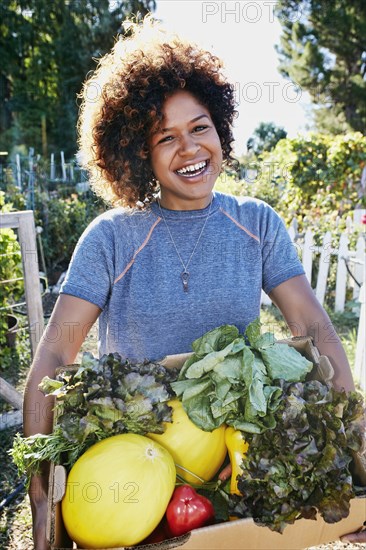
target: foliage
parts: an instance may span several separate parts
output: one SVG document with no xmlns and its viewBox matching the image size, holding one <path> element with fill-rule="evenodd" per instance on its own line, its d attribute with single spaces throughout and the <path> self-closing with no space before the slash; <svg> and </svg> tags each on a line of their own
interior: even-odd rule
<svg viewBox="0 0 366 550">
<path fill-rule="evenodd" d="M 143 15 L 155 8 L 155 0 L 78 0 L 74 1 L 58 0 L 47 2 L 43 0 L 23 0 L 19 3 L 12 0 L 2 0 L 0 11 L 0 55 L 1 59 L 0 76 L 0 132 L 3 136 L 0 145 L 10 149 L 13 143 L 27 143 L 46 154 L 47 145 L 63 149 L 68 155 L 75 152 L 77 105 L 76 98 L 86 74 L 96 66 L 93 59 L 101 56 L 112 47 L 115 37 L 122 31 L 121 24 L 127 15 L 139 13 Z"/>
<path fill-rule="evenodd" d="M 301 227 L 314 226 L 323 233 L 333 227 L 338 216 L 345 218 L 356 206 L 366 208 L 366 198 L 360 184 L 362 172 L 366 165 L 366 137 L 359 133 L 350 133 L 334 137 L 321 134 L 310 134 L 280 141 L 273 150 L 250 162 L 249 167 L 256 169 L 257 177 L 252 180 L 243 182 L 242 190 L 244 194 L 262 199 L 272 205 L 289 224 L 295 216 Z"/>
<path fill-rule="evenodd" d="M 366 83 L 365 42 L 363 38 L 366 34 L 366 5 L 364 0 L 356 0 L 352 2 L 345 0 L 279 0 L 276 6 L 276 13 L 283 30 L 279 51 L 281 63 L 279 68 L 281 73 L 309 92 L 312 100 L 318 106 L 315 115 L 319 130 L 338 133 L 350 129 L 366 133 Z"/>
<path fill-rule="evenodd" d="M 17 281 L 13 279 L 23 278 L 20 246 L 15 232 L 9 228 L 2 228 L 0 231 L 0 310 L 1 314 L 0 319 L 0 346 L 4 353 L 6 353 L 6 333 L 8 329 L 7 313 L 11 313 L 9 305 L 19 302 L 24 290 L 24 284 L 22 280 Z M 12 205 L 5 203 L 5 194 L 0 191 L 0 212 L 5 213 L 11 211 Z"/>
<path fill-rule="evenodd" d="M 75 193 L 74 188 L 65 190 L 63 185 L 60 185 L 57 191 L 49 192 L 43 190 L 42 186 L 35 190 L 35 208 L 34 213 L 36 226 L 42 228 L 41 237 L 48 275 L 52 275 L 55 271 L 66 270 L 77 242 L 83 231 L 94 218 L 105 210 L 104 204 L 89 191 L 82 194 Z M 7 200 L 6 207 L 7 211 L 24 210 L 25 206 L 25 196 L 14 186 L 8 186 L 6 194 L 1 194 Z"/>
<path fill-rule="evenodd" d="M 247 142 L 247 150 L 252 152 L 256 155 L 260 154 L 264 151 L 271 151 L 281 139 L 285 139 L 287 136 L 287 132 L 281 127 L 276 126 L 274 123 L 270 122 L 267 123 L 261 122 L 258 126 L 254 131 L 252 136 Z"/>
<path fill-rule="evenodd" d="M 40 193 L 36 195 L 36 223 L 44 229 L 41 235 L 47 269 L 51 274 L 56 271 L 60 271 L 66 270 L 70 261 L 75 246 L 81 234 L 91 221 L 104 210 L 100 201 L 95 198 L 91 193 L 81 196 L 74 193 L 64 199 L 56 195 L 48 197 L 47 193 Z"/>
</svg>

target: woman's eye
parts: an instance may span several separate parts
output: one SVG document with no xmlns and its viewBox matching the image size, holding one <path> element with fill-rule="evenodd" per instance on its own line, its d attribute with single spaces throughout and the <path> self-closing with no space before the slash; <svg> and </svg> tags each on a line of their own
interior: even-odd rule
<svg viewBox="0 0 366 550">
<path fill-rule="evenodd" d="M 158 143 L 162 143 L 171 141 L 173 138 L 173 136 L 166 136 L 160 140 L 159 141 Z"/>
<path fill-rule="evenodd" d="M 208 126 L 206 125 L 201 125 L 194 127 L 194 132 L 199 132 L 204 130 L 208 128 Z"/>
</svg>

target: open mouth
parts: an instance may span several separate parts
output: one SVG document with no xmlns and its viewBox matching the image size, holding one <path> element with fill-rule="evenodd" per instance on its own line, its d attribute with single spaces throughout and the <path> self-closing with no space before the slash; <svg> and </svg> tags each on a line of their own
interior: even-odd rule
<svg viewBox="0 0 366 550">
<path fill-rule="evenodd" d="M 207 161 L 202 161 L 198 163 L 190 165 L 181 169 L 174 171 L 179 175 L 188 178 L 197 176 L 203 173 L 206 169 L 209 163 L 208 159 Z"/>
</svg>

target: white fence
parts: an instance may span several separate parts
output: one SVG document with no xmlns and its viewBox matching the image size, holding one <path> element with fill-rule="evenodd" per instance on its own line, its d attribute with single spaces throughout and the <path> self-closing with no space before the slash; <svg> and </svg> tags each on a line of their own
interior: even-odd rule
<svg viewBox="0 0 366 550">
<path fill-rule="evenodd" d="M 351 294 L 353 301 L 361 301 L 361 308 L 357 339 L 356 355 L 354 369 L 354 375 L 363 390 L 366 390 L 366 355 L 365 350 L 366 328 L 365 318 L 366 314 L 365 301 L 366 273 L 366 250 L 365 245 L 366 239 L 365 235 L 359 235 L 355 248 L 350 248 L 348 235 L 354 223 L 350 217 L 347 221 L 347 231 L 340 236 L 338 247 L 333 246 L 331 231 L 324 234 L 320 247 L 314 244 L 314 233 L 309 229 L 303 234 L 299 234 L 296 220 L 294 220 L 288 230 L 289 235 L 299 252 L 306 275 L 320 303 L 324 304 L 328 283 L 330 266 L 333 256 L 336 263 L 336 278 L 334 308 L 336 312 L 344 312 L 347 293 Z M 270 305 L 271 301 L 266 294 L 262 292 L 262 304 Z M 313 270 L 314 260 L 318 263 L 318 270 Z M 316 280 L 313 280 L 313 272 L 317 273 Z"/>
</svg>

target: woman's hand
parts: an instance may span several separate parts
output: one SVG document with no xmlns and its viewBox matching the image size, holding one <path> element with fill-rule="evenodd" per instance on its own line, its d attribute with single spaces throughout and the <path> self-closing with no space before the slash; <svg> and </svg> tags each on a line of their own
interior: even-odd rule
<svg viewBox="0 0 366 550">
<path fill-rule="evenodd" d="M 362 531 L 352 533 L 345 535 L 341 537 L 341 541 L 346 543 L 350 542 L 351 543 L 357 543 L 359 544 L 366 543 L 366 530 L 362 530 Z"/>
</svg>

